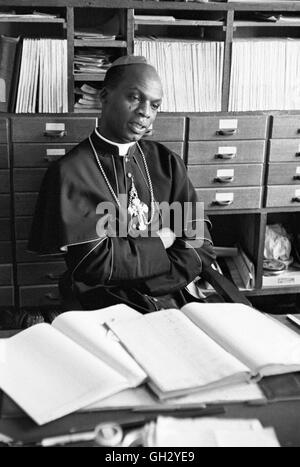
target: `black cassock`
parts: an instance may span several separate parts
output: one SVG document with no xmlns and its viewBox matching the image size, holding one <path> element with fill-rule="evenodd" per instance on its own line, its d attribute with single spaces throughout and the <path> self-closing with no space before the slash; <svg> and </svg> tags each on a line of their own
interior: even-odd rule
<svg viewBox="0 0 300 467">
<path fill-rule="evenodd" d="M 118 206 L 98 165 L 92 145 L 95 149 L 113 191 L 117 196 L 129 193 L 133 179 L 140 200 L 148 206 L 148 221 L 151 215 L 149 181 L 141 152 L 136 144 L 129 149 L 127 156 L 120 156 L 118 148 L 101 139 L 94 131 L 90 138 L 86 139 L 65 156 L 51 165 L 46 174 L 41 187 L 31 231 L 28 249 L 39 254 L 56 254 L 66 251 L 65 258 L 68 268 L 67 281 L 78 298 L 83 308 L 90 309 L 99 308 L 121 302 L 127 303 L 140 311 L 156 309 L 165 304 L 168 308 L 176 303 L 179 307 L 184 303 L 183 292 L 188 284 L 201 274 L 201 270 L 211 264 L 215 258 L 207 226 L 209 222 L 196 212 L 197 195 L 188 177 L 182 159 L 160 143 L 142 140 L 139 143 L 146 159 L 153 188 L 155 203 L 189 203 L 189 216 L 183 216 L 182 227 L 178 233 L 178 221 L 176 225 L 176 240 L 170 248 L 165 249 L 161 240 L 153 231 L 151 235 L 141 231 L 139 235 L 116 236 L 101 229 L 101 219 L 103 219 L 102 203 L 109 203 L 118 213 Z M 190 227 L 198 226 L 197 233 L 193 239 L 184 228 L 187 218 Z M 174 230 L 174 221 L 171 211 L 169 227 Z M 164 226 L 164 219 L 160 216 L 160 227 Z"/>
</svg>

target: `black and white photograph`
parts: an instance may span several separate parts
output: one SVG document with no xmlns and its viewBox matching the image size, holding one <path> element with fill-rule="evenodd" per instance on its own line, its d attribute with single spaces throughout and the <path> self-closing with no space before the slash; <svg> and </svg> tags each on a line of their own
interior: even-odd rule
<svg viewBox="0 0 300 467">
<path fill-rule="evenodd" d="M 202 447 L 300 447 L 300 0 L 0 0 L 0 447 L 100 447 L 100 461 L 110 464 L 182 463 L 199 464 Z"/>
</svg>

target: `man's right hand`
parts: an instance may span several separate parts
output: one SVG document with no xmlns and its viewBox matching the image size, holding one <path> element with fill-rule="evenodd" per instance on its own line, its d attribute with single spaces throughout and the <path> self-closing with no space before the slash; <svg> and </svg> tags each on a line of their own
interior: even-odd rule
<svg viewBox="0 0 300 467">
<path fill-rule="evenodd" d="M 167 249 L 172 246 L 176 238 L 176 237 L 173 231 L 170 229 L 166 227 L 158 231 L 157 233 L 161 240 L 165 248 L 166 249 Z"/>
</svg>

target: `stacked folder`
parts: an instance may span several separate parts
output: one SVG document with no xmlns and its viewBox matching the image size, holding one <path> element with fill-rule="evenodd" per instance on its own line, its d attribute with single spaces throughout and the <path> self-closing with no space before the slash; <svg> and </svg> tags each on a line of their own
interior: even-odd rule
<svg viewBox="0 0 300 467">
<path fill-rule="evenodd" d="M 145 38 L 140 38 L 134 42 L 135 54 L 146 56 L 150 62 L 155 66 L 162 80 L 164 92 L 164 97 L 161 109 L 163 111 L 177 112 L 184 111 L 221 111 L 221 100 L 223 65 L 224 46 L 223 42 L 178 40 Z"/>
<path fill-rule="evenodd" d="M 22 56 L 21 61 L 15 111 L 17 113 L 63 113 L 68 112 L 67 74 L 67 41 L 58 39 L 30 39 L 24 38 L 23 43 Z"/>
<path fill-rule="evenodd" d="M 300 40 L 286 38 L 282 39 L 265 39 L 238 40 L 233 42 L 232 51 L 232 57 L 230 91 L 229 108 L 230 111 L 242 111 L 299 109 L 300 105 Z"/>
</svg>

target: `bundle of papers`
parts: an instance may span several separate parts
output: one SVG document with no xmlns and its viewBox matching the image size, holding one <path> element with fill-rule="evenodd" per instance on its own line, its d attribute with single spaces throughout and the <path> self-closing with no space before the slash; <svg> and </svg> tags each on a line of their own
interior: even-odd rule
<svg viewBox="0 0 300 467">
<path fill-rule="evenodd" d="M 281 110 L 292 109 L 298 109 L 300 105 L 300 40 L 292 39 L 249 39 L 233 41 L 232 52 L 231 79 L 230 88 L 229 111 Z"/>
<path fill-rule="evenodd" d="M 140 38 L 134 42 L 135 54 L 147 57 L 148 61 L 155 66 L 162 80 L 164 93 L 164 97 L 161 110 L 173 112 L 188 111 L 192 112 L 203 111 L 221 111 L 221 105 L 224 44 L 219 42 L 158 39 Z"/>
<path fill-rule="evenodd" d="M 110 57 L 106 52 L 102 50 L 97 50 L 88 48 L 84 50 L 79 50 L 75 53 L 74 58 L 74 74 L 83 73 L 88 73 L 99 74 L 105 75 L 106 72 L 110 65 Z"/>
<path fill-rule="evenodd" d="M 100 96 L 100 90 L 95 88 L 88 84 L 84 83 L 80 88 L 75 88 L 75 93 L 78 97 L 78 100 L 75 102 L 74 109 L 75 112 L 94 112 L 99 113 L 102 107 Z"/>
</svg>

